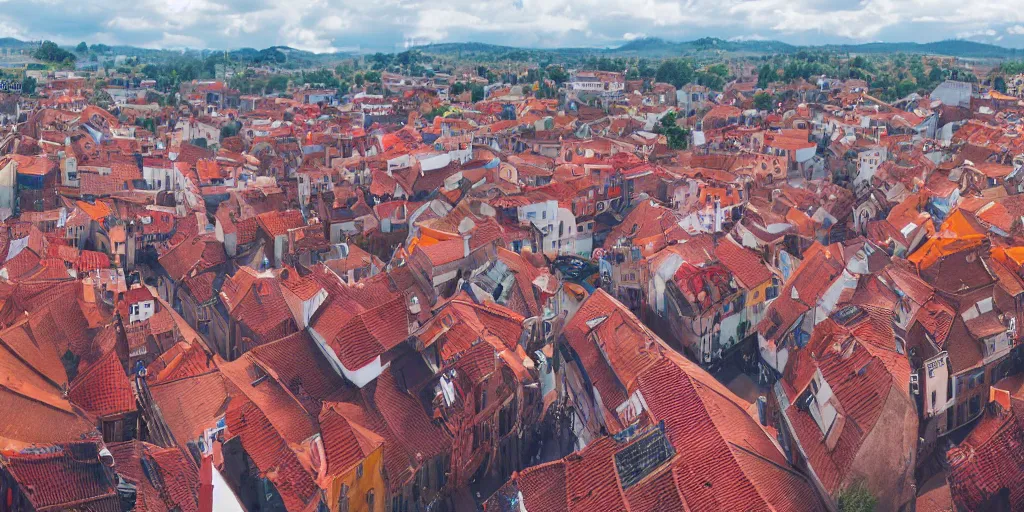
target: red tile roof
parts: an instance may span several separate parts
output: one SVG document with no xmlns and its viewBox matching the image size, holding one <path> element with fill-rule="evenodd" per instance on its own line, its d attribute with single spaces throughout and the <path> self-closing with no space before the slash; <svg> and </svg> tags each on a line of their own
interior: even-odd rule
<svg viewBox="0 0 1024 512">
<path fill-rule="evenodd" d="M 162 448 L 142 441 L 134 440 L 125 442 L 108 444 L 108 448 L 113 456 L 117 473 L 136 485 L 136 509 L 151 512 L 170 512 L 176 508 L 184 512 L 197 512 L 199 508 L 198 498 L 199 490 L 199 468 L 177 448 Z M 144 460 L 149 469 L 144 469 Z M 157 471 L 155 475 L 149 472 L 153 470 Z"/>
<path fill-rule="evenodd" d="M 565 328 L 565 335 L 607 408 L 612 410 L 625 400 L 627 394 L 639 390 L 642 394 L 650 420 L 664 422 L 666 435 L 677 455 L 670 460 L 674 479 L 661 475 L 654 477 L 660 484 L 641 493 L 631 493 L 638 509 L 676 502 L 676 493 L 691 510 L 815 510 L 820 508 L 811 485 L 802 476 L 790 469 L 781 451 L 746 410 L 748 406 L 698 366 L 676 353 L 650 332 L 623 306 L 600 289 L 587 299 Z M 583 510 L 623 500 L 613 465 L 603 470 L 601 460 L 588 464 L 582 474 L 587 478 L 574 485 L 571 455 L 567 481 L 570 510 Z M 607 448 L 600 448 L 603 438 L 579 454 L 585 459 Z M 601 472 L 611 470 L 611 478 L 601 477 Z M 610 411 L 604 417 L 616 414 Z"/>
<path fill-rule="evenodd" d="M 259 470 L 259 475 L 271 481 L 280 495 L 287 510 L 309 510 L 311 505 L 320 498 L 320 490 L 310 472 L 306 470 L 295 453 L 274 427 L 262 410 L 249 400 L 240 397 L 232 400 L 227 412 L 226 419 L 229 434 L 240 438 L 242 446 Z"/>
<path fill-rule="evenodd" d="M 191 343 L 184 341 L 180 341 L 158 356 L 147 368 L 147 381 L 151 386 L 158 383 L 174 381 L 207 373 L 215 370 L 214 357 L 206 352 L 201 344 L 196 342 Z"/>
<path fill-rule="evenodd" d="M 385 469 L 389 477 L 388 483 L 392 490 L 402 486 L 421 464 L 449 450 L 452 443 L 450 435 L 439 427 L 426 412 L 419 399 L 399 389 L 390 368 L 388 368 L 373 382 L 362 389 L 367 411 L 376 411 L 380 416 L 376 419 L 367 419 L 359 421 L 385 438 L 384 459 Z"/>
<path fill-rule="evenodd" d="M 987 510 L 1005 498 L 1009 510 L 1020 510 L 1024 505 L 1024 427 L 1022 423 L 1024 404 L 1018 397 L 1013 397 L 1010 410 L 989 411 L 961 444 L 947 452 L 947 458 L 950 464 L 949 489 L 954 502 L 961 510 Z"/>
<path fill-rule="evenodd" d="M 773 275 L 771 271 L 765 264 L 760 256 L 748 248 L 742 247 L 734 242 L 728 237 L 719 242 L 715 249 L 715 255 L 720 261 L 746 289 L 751 290 L 771 280 Z"/>
<path fill-rule="evenodd" d="M 903 414 L 916 416 L 909 395 L 910 368 L 908 358 L 896 352 L 891 311 L 862 307 L 842 310 L 833 318 L 843 318 L 847 325 L 841 325 L 831 318 L 818 324 L 806 346 L 792 355 L 782 379 L 793 391 L 788 398 L 791 405 L 784 411 L 809 463 L 827 491 L 834 494 L 845 481 L 854 461 L 865 448 L 863 444 L 878 422 Z M 834 439 L 825 440 L 821 430 L 809 412 L 799 410 L 795 404 L 809 384 L 816 370 L 820 371 L 838 403 L 840 414 L 830 434 Z M 890 451 L 901 454 L 910 441 L 899 436 L 888 436 L 885 441 L 891 443 Z M 887 465 L 878 467 L 892 478 L 906 476 Z M 903 395 L 902 400 L 893 397 L 893 393 Z M 888 415 L 882 419 L 883 408 Z M 916 445 L 916 432 L 912 441 Z"/>
<path fill-rule="evenodd" d="M 186 449 L 186 443 L 199 437 L 207 428 L 212 428 L 224 413 L 228 403 L 228 391 L 227 384 L 219 371 L 211 371 L 202 374 L 151 385 L 150 390 L 156 404 L 160 409 L 163 419 L 174 436 L 175 440 L 181 448 Z"/>
<path fill-rule="evenodd" d="M 313 436 L 316 432 L 316 417 L 307 413 L 298 400 L 290 391 L 284 387 L 288 383 L 281 383 L 268 372 L 266 368 L 247 352 L 234 361 L 220 365 L 221 374 L 240 392 L 232 395 L 233 399 L 239 397 L 239 393 L 259 408 L 278 434 L 288 443 L 299 443 Z"/>
<path fill-rule="evenodd" d="M 251 340 L 257 344 L 278 339 L 295 332 L 298 328 L 283 294 L 281 281 L 271 275 L 261 276 L 248 267 L 242 267 L 235 275 L 225 281 L 222 291 L 222 295 L 231 317 L 249 329 L 260 339 Z"/>
<path fill-rule="evenodd" d="M 319 421 L 327 465 L 326 471 L 327 475 L 339 475 L 347 473 L 384 445 L 384 438 L 365 427 L 349 420 L 343 415 L 346 408 L 337 403 L 337 408 L 331 407 L 325 407 L 319 417 Z"/>
<path fill-rule="evenodd" d="M 433 267 L 445 265 L 459 260 L 465 257 L 465 242 L 460 238 L 442 241 L 428 246 L 417 245 L 415 251 L 422 252 Z"/>
<path fill-rule="evenodd" d="M 256 217 L 259 227 L 271 237 L 283 236 L 287 235 L 288 230 L 304 226 L 305 222 L 301 214 L 298 210 L 288 210 L 283 212 L 272 211 L 261 214 Z"/>
<path fill-rule="evenodd" d="M 119 512 L 120 501 L 115 488 L 116 482 L 111 471 L 102 464 L 99 455 L 99 448 L 96 444 L 84 442 L 80 443 L 38 448 L 38 453 L 4 453 L 0 463 L 15 479 L 35 510 L 56 510 L 83 509 L 96 512 Z"/>
<path fill-rule="evenodd" d="M 93 414 L 99 417 L 105 417 L 126 414 L 136 410 L 136 401 L 131 383 L 115 351 L 110 351 L 98 361 L 87 368 L 79 374 L 71 384 L 68 396 L 72 402 Z"/>
<path fill-rule="evenodd" d="M 195 268 L 198 272 L 227 261 L 227 257 L 222 243 L 218 242 L 212 235 L 202 235 L 187 239 L 174 246 L 158 258 L 159 263 L 173 280 L 180 281 L 190 271 Z"/>
<path fill-rule="evenodd" d="M 314 415 L 319 414 L 322 402 L 329 400 L 335 401 L 352 399 L 356 391 L 354 387 L 348 383 L 336 372 L 307 331 L 302 330 L 280 339 L 254 348 L 248 354 L 255 362 L 275 375 L 277 380 L 298 398 L 309 414 Z"/>
<path fill-rule="evenodd" d="M 403 295 L 392 296 L 387 302 L 376 305 L 369 309 L 354 310 L 337 299 L 321 308 L 310 324 L 327 342 L 328 346 L 334 350 L 342 364 L 349 370 L 354 370 L 364 367 L 376 358 L 408 338 L 410 321 L 408 309 Z"/>
</svg>

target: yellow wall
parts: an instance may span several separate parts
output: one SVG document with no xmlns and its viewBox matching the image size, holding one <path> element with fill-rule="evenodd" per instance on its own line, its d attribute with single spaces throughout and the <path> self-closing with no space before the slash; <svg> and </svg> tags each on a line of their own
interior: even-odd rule
<svg viewBox="0 0 1024 512">
<path fill-rule="evenodd" d="M 762 284 L 748 291 L 746 298 L 746 307 L 751 307 L 764 302 L 767 289 L 772 285 L 772 280 L 770 279 Z M 755 291 L 757 296 L 755 299 Z"/>
<path fill-rule="evenodd" d="M 348 512 L 377 512 L 386 510 L 386 491 L 382 471 L 382 445 L 362 461 L 363 473 L 361 478 L 357 478 L 357 467 L 353 467 L 349 472 L 339 475 L 328 486 L 327 499 L 331 512 L 340 512 L 339 503 L 339 496 L 343 485 L 348 485 Z M 374 504 L 372 510 L 368 505 L 366 497 L 372 489 L 374 496 Z"/>
</svg>

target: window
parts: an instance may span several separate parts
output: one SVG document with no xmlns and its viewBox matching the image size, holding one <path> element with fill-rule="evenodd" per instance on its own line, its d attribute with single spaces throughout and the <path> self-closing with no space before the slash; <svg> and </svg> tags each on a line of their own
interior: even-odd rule
<svg viewBox="0 0 1024 512">
<path fill-rule="evenodd" d="M 931 391 L 931 406 L 933 410 L 936 406 L 936 402 L 937 398 L 936 391 L 932 390 L 934 391 Z"/>
<path fill-rule="evenodd" d="M 367 505 L 370 510 L 373 510 L 374 504 L 374 493 L 373 489 L 372 489 L 368 491 L 366 495 L 366 499 Z"/>
<path fill-rule="evenodd" d="M 583 225 L 578 225 L 577 227 L 577 231 L 578 233 L 582 233 L 583 231 Z"/>
<path fill-rule="evenodd" d="M 542 214 L 542 219 L 546 219 L 546 210 L 545 210 L 541 212 Z"/>
<path fill-rule="evenodd" d="M 360 462 L 356 469 L 356 475 L 357 479 L 361 479 L 363 475 L 364 471 L 362 462 L 361 464 Z"/>
</svg>

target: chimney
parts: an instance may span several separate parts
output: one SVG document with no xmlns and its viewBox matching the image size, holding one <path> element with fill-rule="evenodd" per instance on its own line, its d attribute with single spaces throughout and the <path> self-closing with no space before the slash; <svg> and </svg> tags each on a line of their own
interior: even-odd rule
<svg viewBox="0 0 1024 512">
<path fill-rule="evenodd" d="M 471 236 L 472 235 L 468 233 L 463 235 L 464 249 L 464 257 L 468 257 L 470 253 L 470 245 L 469 241 Z"/>
<path fill-rule="evenodd" d="M 201 463 L 200 474 L 199 497 L 199 512 L 213 512 L 213 475 L 212 458 L 209 456 L 204 456 Z"/>
</svg>

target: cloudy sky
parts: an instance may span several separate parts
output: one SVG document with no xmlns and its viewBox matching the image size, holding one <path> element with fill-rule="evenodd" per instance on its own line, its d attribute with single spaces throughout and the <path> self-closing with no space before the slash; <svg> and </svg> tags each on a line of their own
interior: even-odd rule
<svg viewBox="0 0 1024 512">
<path fill-rule="evenodd" d="M 49 39 L 62 44 L 92 43 L 125 44 L 156 48 L 211 48 L 222 49 L 284 45 L 314 51 L 362 50 L 367 51 L 397 51 L 412 43 L 475 41 L 526 47 L 610 47 L 645 35 L 683 41 L 711 35 L 727 39 L 776 39 L 795 44 L 889 41 L 929 41 L 960 38 L 1024 48 L 1024 11 L 1019 0 L 707 0 L 132 0 L 0 0 L 0 36 L 34 40 Z"/>
</svg>

